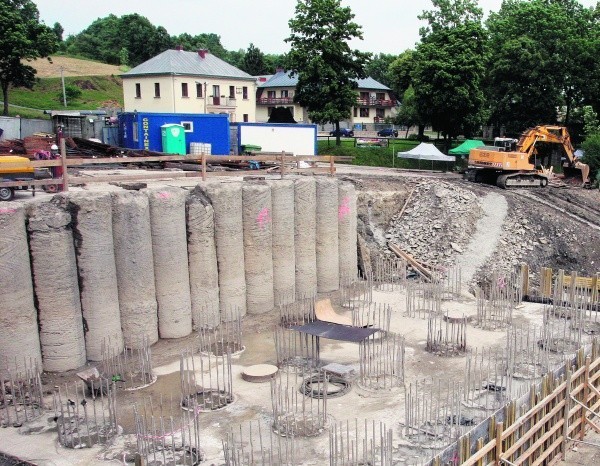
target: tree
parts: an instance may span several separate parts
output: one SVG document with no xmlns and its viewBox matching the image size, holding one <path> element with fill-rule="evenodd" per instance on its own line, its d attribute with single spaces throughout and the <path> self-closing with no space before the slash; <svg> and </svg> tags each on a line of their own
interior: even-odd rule
<svg viewBox="0 0 600 466">
<path fill-rule="evenodd" d="M 391 64 L 397 57 L 395 55 L 382 53 L 380 54 L 375 54 L 365 67 L 365 73 L 377 81 L 391 88 L 392 78 L 389 73 L 389 68 Z"/>
<path fill-rule="evenodd" d="M 528 127 L 544 123 L 549 124 L 559 121 L 559 109 L 564 124 L 569 125 L 573 109 L 582 104 L 586 91 L 596 80 L 588 79 L 599 61 L 590 45 L 596 39 L 592 27 L 592 12 L 584 8 L 575 0 L 505 0 L 498 13 L 492 13 L 487 22 L 489 33 L 489 54 L 487 62 L 488 76 L 485 85 L 491 116 L 491 123 L 497 126 L 504 126 L 509 134 L 518 134 Z"/>
<path fill-rule="evenodd" d="M 309 118 L 319 124 L 329 122 L 334 124 L 338 134 L 336 144 L 340 146 L 339 129 L 339 121 L 350 118 L 352 108 L 356 103 L 356 79 L 367 77 L 364 68 L 371 54 L 351 49 L 348 43 L 353 38 L 362 39 L 361 27 L 353 21 L 354 15 L 349 7 L 341 7 L 341 0 L 298 0 L 295 10 L 295 17 L 289 20 L 291 34 L 286 40 L 291 46 L 287 61 L 288 68 L 299 75 L 294 100 L 307 109 Z"/>
<path fill-rule="evenodd" d="M 52 28 L 52 29 L 56 36 L 58 42 L 62 42 L 63 41 L 63 37 L 64 29 L 60 23 L 56 22 L 55 22 Z"/>
<path fill-rule="evenodd" d="M 387 73 L 389 77 L 390 82 L 389 86 L 397 96 L 402 96 L 410 86 L 412 81 L 411 75 L 413 71 L 414 67 L 413 51 L 409 49 L 403 52 L 389 64 Z"/>
<path fill-rule="evenodd" d="M 425 12 L 418 18 L 428 20 L 428 26 L 421 29 L 422 39 L 414 54 L 414 68 L 411 76 L 418 110 L 422 118 L 432 124 L 433 129 L 443 133 L 448 149 L 451 139 L 461 134 L 470 135 L 479 127 L 482 121 L 484 99 L 481 83 L 485 70 L 483 63 L 486 38 L 481 22 L 482 11 L 473 0 L 432 0 L 435 10 Z"/>
<path fill-rule="evenodd" d="M 22 60 L 30 60 L 47 57 L 57 49 L 57 37 L 52 29 L 39 22 L 39 13 L 36 5 L 30 0 L 3 0 L 0 4 L 0 85 L 2 89 L 4 105 L 3 114 L 8 115 L 9 104 L 8 97 L 9 86 L 16 86 L 33 87 L 34 82 L 35 70 L 31 67 L 22 63 Z"/>
<path fill-rule="evenodd" d="M 584 152 L 583 162 L 590 166 L 590 179 L 596 178 L 600 182 L 600 126 L 597 115 L 591 106 L 587 106 L 583 108 L 584 114 L 584 129 L 586 134 L 586 138 L 582 145 Z"/>
<path fill-rule="evenodd" d="M 401 105 L 394 119 L 394 123 L 398 125 L 406 126 L 406 133 L 405 137 L 408 137 L 410 127 L 417 125 L 419 128 L 419 136 L 421 139 L 423 135 L 425 124 L 418 111 L 413 88 L 409 86 L 404 93 Z"/>
<path fill-rule="evenodd" d="M 253 43 L 250 43 L 242 61 L 241 69 L 249 74 L 254 76 L 268 73 L 266 66 L 265 59 L 265 55 L 261 52 L 259 48 L 255 47 Z"/>
</svg>

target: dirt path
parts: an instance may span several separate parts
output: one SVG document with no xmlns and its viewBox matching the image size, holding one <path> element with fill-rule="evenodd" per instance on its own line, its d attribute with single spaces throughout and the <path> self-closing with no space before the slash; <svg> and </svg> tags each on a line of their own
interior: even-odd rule
<svg viewBox="0 0 600 466">
<path fill-rule="evenodd" d="M 458 257 L 456 262 L 461 268 L 462 278 L 465 283 L 469 283 L 474 276 L 478 268 L 485 264 L 495 249 L 502 233 L 502 226 L 508 211 L 508 204 L 504 196 L 498 193 L 490 192 L 481 201 L 481 206 L 484 212 L 484 216 L 479 219 L 476 226 L 476 230 L 466 250 L 462 255 Z"/>
</svg>

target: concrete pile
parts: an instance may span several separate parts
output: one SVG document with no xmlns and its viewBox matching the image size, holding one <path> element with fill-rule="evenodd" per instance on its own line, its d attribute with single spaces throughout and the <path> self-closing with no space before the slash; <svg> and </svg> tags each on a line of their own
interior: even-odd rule
<svg viewBox="0 0 600 466">
<path fill-rule="evenodd" d="M 302 177 L 295 180 L 237 183 L 203 183 L 190 192 L 175 188 L 145 189 L 139 192 L 57 194 L 51 201 L 33 204 L 27 211 L 15 203 L 4 203 L 0 208 L 0 368 L 23 367 L 25 362 L 41 362 L 45 371 L 75 370 L 87 361 L 101 361 L 106 344 L 117 354 L 128 348 L 136 349 L 143 341 L 151 344 L 162 338 L 180 338 L 189 335 L 193 328 L 213 328 L 240 315 L 272 312 L 275 306 L 292 303 L 297 299 L 337 290 L 341 281 L 357 275 L 356 191 L 351 184 L 340 184 L 335 179 Z"/>
<path fill-rule="evenodd" d="M 444 182 L 438 182 L 434 184 L 428 182 L 417 186 L 402 216 L 397 215 L 392 218 L 385 236 L 388 241 L 398 244 L 401 248 L 419 260 L 433 264 L 448 265 L 452 264 L 456 255 L 463 252 L 474 231 L 477 221 L 483 214 L 476 195 L 472 192 Z"/>
</svg>

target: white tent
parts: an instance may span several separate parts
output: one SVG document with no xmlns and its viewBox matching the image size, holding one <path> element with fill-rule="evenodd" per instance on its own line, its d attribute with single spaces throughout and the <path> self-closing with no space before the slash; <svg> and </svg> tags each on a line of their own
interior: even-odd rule
<svg viewBox="0 0 600 466">
<path fill-rule="evenodd" d="M 426 143 L 422 143 L 417 146 L 409 151 L 403 152 L 398 152 L 398 157 L 402 158 L 423 160 L 440 161 L 452 162 L 455 161 L 455 156 L 448 156 L 439 151 L 434 144 Z"/>
</svg>

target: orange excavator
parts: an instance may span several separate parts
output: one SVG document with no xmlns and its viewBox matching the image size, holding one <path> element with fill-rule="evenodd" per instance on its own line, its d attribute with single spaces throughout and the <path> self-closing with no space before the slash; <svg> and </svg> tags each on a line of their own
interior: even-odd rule
<svg viewBox="0 0 600 466">
<path fill-rule="evenodd" d="M 520 140 L 505 138 L 496 138 L 493 146 L 483 146 L 471 150 L 469 156 L 469 167 L 466 173 L 466 178 L 475 182 L 484 182 L 494 184 L 502 188 L 527 187 L 545 187 L 552 176 L 554 168 L 551 164 L 552 154 L 547 144 L 556 144 L 562 147 L 564 154 L 561 158 L 561 163 L 565 176 L 577 175 L 581 177 L 582 186 L 589 186 L 589 166 L 579 161 L 570 140 L 570 136 L 566 128 L 559 126 L 544 125 L 529 129 L 521 135 Z"/>
</svg>

